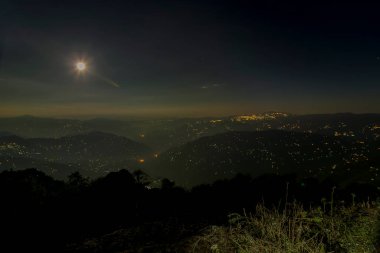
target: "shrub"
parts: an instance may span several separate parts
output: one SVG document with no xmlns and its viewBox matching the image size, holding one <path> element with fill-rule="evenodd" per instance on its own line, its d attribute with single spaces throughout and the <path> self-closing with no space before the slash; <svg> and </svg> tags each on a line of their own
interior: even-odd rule
<svg viewBox="0 0 380 253">
<path fill-rule="evenodd" d="M 248 253 L 281 253 L 285 252 L 296 253 L 302 252 L 307 253 L 342 252 L 374 252 L 377 235 L 379 209 L 376 205 L 370 205 L 369 203 L 346 207 L 337 207 L 327 212 L 320 207 L 307 210 L 298 204 L 294 203 L 284 208 L 281 212 L 277 209 L 268 209 L 261 205 L 257 205 L 255 214 L 231 214 L 229 217 L 229 226 L 212 226 L 205 231 L 199 236 L 195 237 L 192 243 L 192 252 L 205 252 L 220 253 L 225 252 Z"/>
</svg>

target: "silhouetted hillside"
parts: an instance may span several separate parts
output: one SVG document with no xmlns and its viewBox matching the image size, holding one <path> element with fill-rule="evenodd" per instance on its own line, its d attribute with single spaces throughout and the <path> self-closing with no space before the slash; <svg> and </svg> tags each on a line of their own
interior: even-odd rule
<svg viewBox="0 0 380 253">
<path fill-rule="evenodd" d="M 150 252 L 186 252 L 184 242 L 210 225 L 222 225 L 228 222 L 228 213 L 254 212 L 257 204 L 262 203 L 269 207 L 283 207 L 286 199 L 291 203 L 296 200 L 308 207 L 313 206 L 317 207 L 324 203 L 322 199 L 330 199 L 333 190 L 335 199 L 342 200 L 348 206 L 352 206 L 352 194 L 356 194 L 354 201 L 372 200 L 379 196 L 379 190 L 375 186 L 355 184 L 343 187 L 332 179 L 321 181 L 314 179 L 299 180 L 293 175 L 278 176 L 274 175 L 266 175 L 254 179 L 246 175 L 238 175 L 232 179 L 219 181 L 209 185 L 201 185 L 189 190 L 176 187 L 169 180 L 162 180 L 162 186 L 158 188 L 150 188 L 139 182 L 137 174 L 122 170 L 91 181 L 76 173 L 71 174 L 65 182 L 56 180 L 35 169 L 0 172 L 0 198 L 1 202 L 0 215 L 2 219 L 0 230 L 0 252 Z M 324 205 L 323 208 L 329 211 L 332 204 Z"/>
</svg>

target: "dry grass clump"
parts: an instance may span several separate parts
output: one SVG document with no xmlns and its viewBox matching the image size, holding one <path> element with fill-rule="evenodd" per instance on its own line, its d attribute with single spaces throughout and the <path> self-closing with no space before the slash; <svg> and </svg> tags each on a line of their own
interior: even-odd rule
<svg viewBox="0 0 380 253">
<path fill-rule="evenodd" d="M 230 214 L 229 219 L 229 227 L 213 226 L 194 239 L 190 252 L 235 253 L 267 253 L 302 252 L 306 253 L 349 252 L 355 253 L 376 252 L 375 243 L 377 239 L 379 209 L 376 205 L 367 203 L 345 207 L 334 208 L 327 211 L 323 208 L 312 208 L 307 210 L 301 205 L 293 203 L 281 211 L 277 209 L 268 209 L 261 205 L 257 205 L 255 214 Z"/>
</svg>

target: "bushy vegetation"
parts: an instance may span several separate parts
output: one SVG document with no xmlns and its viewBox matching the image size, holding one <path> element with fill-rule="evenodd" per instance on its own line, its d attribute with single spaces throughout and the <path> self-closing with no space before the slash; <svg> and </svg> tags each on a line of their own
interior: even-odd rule
<svg viewBox="0 0 380 253">
<path fill-rule="evenodd" d="M 306 209 L 300 204 L 293 203 L 281 211 L 277 209 L 269 209 L 262 205 L 257 205 L 255 214 L 230 214 L 229 219 L 229 226 L 213 226 L 209 228 L 201 235 L 195 238 L 192 247 L 192 252 L 205 252 L 218 253 L 226 252 L 249 253 L 274 253 L 293 252 L 316 253 L 339 252 L 365 253 L 376 252 L 376 245 L 379 223 L 378 219 L 380 209 L 377 204 L 369 203 L 358 204 L 347 207 L 343 206 L 333 208 L 328 211 L 322 207 Z"/>
</svg>

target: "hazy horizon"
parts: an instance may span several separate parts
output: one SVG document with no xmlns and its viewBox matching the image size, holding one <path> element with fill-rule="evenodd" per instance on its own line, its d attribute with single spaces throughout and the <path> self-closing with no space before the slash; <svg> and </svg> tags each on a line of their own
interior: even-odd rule
<svg viewBox="0 0 380 253">
<path fill-rule="evenodd" d="M 264 112 L 238 113 L 234 114 L 218 115 L 191 116 L 181 115 L 156 115 L 152 116 L 140 115 L 114 115 L 110 114 L 106 115 L 64 115 L 60 116 L 52 115 L 36 115 L 30 114 L 4 115 L 0 115 L 0 119 L 29 117 L 34 118 L 59 119 L 76 120 L 93 120 L 97 119 L 114 120 L 164 120 L 179 119 L 216 118 L 224 118 L 237 116 L 252 115 L 256 115 L 275 112 L 280 113 L 284 113 L 290 116 L 296 116 L 319 115 L 337 115 L 341 114 L 362 115 L 375 115 L 380 114 L 379 112 L 343 112 L 315 113 L 292 113 L 284 111 L 262 111 Z"/>
</svg>

